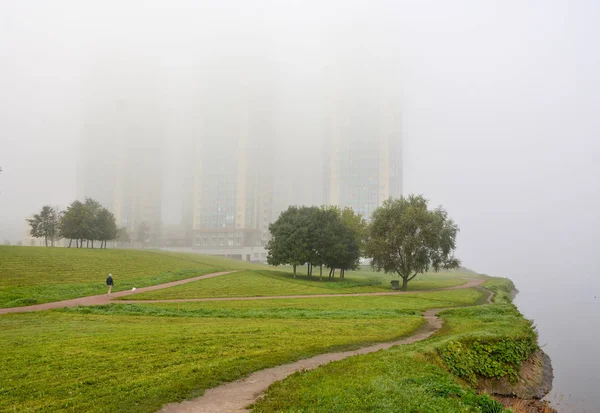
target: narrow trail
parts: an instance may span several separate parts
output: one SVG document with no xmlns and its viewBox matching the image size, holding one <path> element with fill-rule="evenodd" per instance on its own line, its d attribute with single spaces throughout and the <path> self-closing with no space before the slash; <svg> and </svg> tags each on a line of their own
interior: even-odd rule
<svg viewBox="0 0 600 413">
<path fill-rule="evenodd" d="M 436 292 L 461 289 L 477 287 L 486 281 L 479 279 L 470 279 L 466 283 L 457 286 L 434 289 L 421 290 L 403 291 L 378 292 L 368 293 L 348 293 L 326 294 L 302 295 L 288 295 L 266 296 L 232 297 L 221 297 L 189 299 L 170 299 L 148 300 L 122 300 L 114 301 L 122 304 L 169 303 L 200 302 L 225 301 L 246 301 L 261 300 L 284 299 L 330 298 L 335 297 L 352 297 L 375 296 L 391 296 L 409 294 L 415 294 Z"/>
<path fill-rule="evenodd" d="M 115 298 L 123 297 L 135 294 L 167 288 L 196 281 L 233 273 L 238 271 L 228 271 L 224 272 L 218 272 L 181 280 L 152 286 L 139 288 L 134 291 L 130 290 L 112 293 L 110 296 L 106 294 L 93 296 L 84 297 L 68 300 L 41 304 L 29 306 L 6 308 L 0 308 L 0 314 L 30 312 L 61 308 L 81 306 L 88 306 L 109 304 Z"/>
<path fill-rule="evenodd" d="M 171 287 L 192 282 L 237 272 L 238 271 L 228 271 L 208 274 L 196 277 L 147 287 L 139 288 L 134 291 L 129 290 L 113 293 L 109 296 L 105 294 L 28 306 L 5 308 L 0 308 L 0 314 L 32 312 L 70 307 L 104 305 L 112 303 L 129 304 L 162 303 L 200 302 L 217 301 L 236 301 L 282 299 L 322 298 L 337 297 L 382 296 L 422 293 L 452 290 L 476 287 L 482 284 L 485 280 L 475 279 L 470 279 L 464 284 L 451 287 L 435 289 L 410 291 L 380 292 L 371 293 L 329 294 L 306 295 L 270 296 L 238 297 L 230 297 L 187 299 L 159 300 L 114 300 L 118 298 Z"/>
<path fill-rule="evenodd" d="M 459 306 L 426 310 L 423 314 L 426 324 L 414 334 L 403 339 L 391 342 L 377 344 L 351 351 L 324 354 L 292 363 L 258 371 L 243 379 L 233 382 L 227 383 L 205 391 L 204 395 L 196 399 L 179 403 L 166 404 L 158 413 L 237 413 L 248 412 L 246 407 L 259 399 L 271 384 L 284 379 L 288 376 L 300 370 L 311 370 L 334 361 L 338 361 L 352 356 L 371 353 L 398 345 L 405 345 L 426 339 L 436 332 L 442 327 L 443 321 L 436 315 L 441 311 L 452 308 L 460 308 Z M 494 293 L 480 286 L 485 280 L 473 280 L 463 285 L 445 289 L 471 288 L 475 287 L 488 293 L 486 303 L 491 304 Z M 363 295 L 375 295 L 373 294 L 359 294 Z"/>
</svg>

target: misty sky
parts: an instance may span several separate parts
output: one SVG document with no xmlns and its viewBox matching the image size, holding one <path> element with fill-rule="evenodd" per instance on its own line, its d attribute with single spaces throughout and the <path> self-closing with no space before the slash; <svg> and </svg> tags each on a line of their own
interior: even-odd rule
<svg viewBox="0 0 600 413">
<path fill-rule="evenodd" d="M 46 203 L 64 206 L 76 196 L 76 174 L 82 118 L 89 115 L 90 94 L 103 92 L 94 79 L 110 79 L 110 58 L 158 85 L 155 94 L 164 104 L 164 120 L 169 142 L 164 167 L 163 221 L 176 224 L 180 218 L 183 173 L 179 163 L 188 120 L 194 113 L 194 92 L 198 86 L 198 68 L 221 54 L 260 54 L 269 59 L 277 98 L 278 144 L 276 166 L 283 169 L 274 197 L 299 203 L 318 203 L 321 199 L 310 183 L 321 180 L 319 101 L 315 100 L 329 86 L 321 74 L 334 64 L 345 68 L 344 76 L 360 66 L 399 90 L 404 143 L 405 193 L 422 193 L 435 204 L 443 204 L 461 227 L 458 254 L 466 265 L 480 271 L 524 279 L 533 273 L 538 281 L 574 272 L 586 280 L 598 269 L 594 258 L 599 244 L 600 115 L 600 3 L 593 1 L 244 1 L 107 1 L 101 2 L 0 0 L 0 167 L 0 241 L 21 239 L 24 231 L 23 218 Z M 283 190 L 290 185 L 281 185 L 300 176 L 309 179 L 293 196 Z M 308 159 L 312 167 L 302 170 Z"/>
</svg>

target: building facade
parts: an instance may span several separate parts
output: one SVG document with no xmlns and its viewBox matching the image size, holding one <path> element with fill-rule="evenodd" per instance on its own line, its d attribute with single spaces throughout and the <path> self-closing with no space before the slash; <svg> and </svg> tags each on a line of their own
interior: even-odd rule
<svg viewBox="0 0 600 413">
<path fill-rule="evenodd" d="M 268 240 L 268 226 L 272 220 L 274 135 L 272 83 L 258 65 L 256 60 L 235 56 L 219 62 L 215 67 L 208 68 L 199 91 L 198 115 L 195 120 L 192 165 L 192 193 L 187 202 L 192 202 L 192 208 L 187 209 L 192 227 L 192 247 L 210 250 L 229 251 L 231 256 L 247 260 L 247 248 L 262 248 L 257 260 L 266 258 L 263 248 Z M 245 72 L 239 72 L 238 67 L 245 67 Z"/>
<path fill-rule="evenodd" d="M 350 208 L 369 219 L 374 210 L 390 197 L 398 197 L 402 195 L 402 145 L 400 120 L 397 106 L 390 100 L 386 101 L 374 96 L 370 99 L 358 98 L 354 99 L 346 93 L 343 98 L 335 99 L 329 107 L 325 125 L 323 181 L 324 195 L 324 204 Z"/>
<path fill-rule="evenodd" d="M 111 76 L 90 80 L 84 102 L 83 125 L 81 130 L 80 151 L 77 180 L 77 195 L 80 200 L 90 197 L 98 201 L 115 215 L 118 226 L 126 228 L 134 241 L 142 224 L 150 227 L 150 242 L 155 242 L 161 233 L 162 174 L 164 143 L 164 115 L 161 109 L 159 95 L 155 89 L 155 81 L 138 76 L 135 70 L 129 68 L 127 72 L 112 73 L 107 69 Z"/>
</svg>

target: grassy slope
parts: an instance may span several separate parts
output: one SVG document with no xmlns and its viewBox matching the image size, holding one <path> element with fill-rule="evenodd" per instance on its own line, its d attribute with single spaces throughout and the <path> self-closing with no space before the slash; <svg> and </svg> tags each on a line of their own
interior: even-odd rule
<svg viewBox="0 0 600 413">
<path fill-rule="evenodd" d="M 288 272 L 280 271 L 257 270 L 231 274 L 187 284 L 163 290 L 154 291 L 127 297 L 127 299 L 141 300 L 160 299 L 180 299 L 218 297 L 262 296 L 285 295 L 298 295 L 364 293 L 390 291 L 389 278 L 370 272 L 348 273 L 344 280 L 337 279 L 329 280 L 325 277 L 321 282 L 317 276 L 310 277 L 303 275 L 295 278 Z M 459 275 L 449 274 L 426 274 L 419 277 L 409 284 L 409 290 L 415 290 L 432 289 L 459 285 L 465 282 Z"/>
<path fill-rule="evenodd" d="M 460 305 L 477 301 L 481 295 L 476 291 L 462 290 L 393 297 L 344 297 L 332 299 L 314 299 L 235 302 L 189 303 L 181 306 L 170 304 L 113 305 L 57 310 L 46 312 L 0 316 L 0 360 L 0 411 L 28 411 L 153 412 L 165 403 L 197 396 L 206 388 L 242 377 L 250 372 L 320 353 L 359 346 L 370 342 L 387 341 L 411 333 L 422 324 L 422 318 L 414 315 L 414 311 L 441 305 Z"/>
<path fill-rule="evenodd" d="M 253 412 L 312 412 L 317 411 L 340 412 L 378 411 L 393 412 L 497 412 L 504 411 L 486 397 L 479 397 L 469 390 L 465 382 L 452 375 L 439 354 L 439 350 L 451 342 L 471 342 L 475 340 L 490 342 L 517 340 L 532 333 L 531 323 L 523 318 L 513 305 L 508 303 L 506 293 L 512 285 L 508 280 L 494 279 L 486 286 L 500 292 L 494 305 L 444 311 L 444 328 L 431 339 L 408 346 L 399 346 L 386 351 L 351 358 L 310 371 L 296 374 L 271 386 L 265 397 L 254 406 Z"/>
<path fill-rule="evenodd" d="M 131 412 L 153 412 L 165 403 L 199 395 L 206 388 L 239 378 L 251 372 L 316 354 L 378 341 L 387 341 L 410 333 L 421 325 L 422 320 L 415 316 L 381 320 L 368 319 L 358 320 L 350 318 L 330 320 L 278 319 L 230 319 L 72 314 L 52 312 L 5 316 L 1 317 L 0 355 L 3 361 L 0 367 L 0 411 L 69 411 L 104 412 L 124 411 Z"/>
<path fill-rule="evenodd" d="M 10 307 L 48 302 L 105 293 L 105 279 L 109 272 L 113 274 L 115 279 L 114 291 L 118 291 L 188 278 L 225 269 L 249 269 L 262 267 L 243 262 L 192 254 L 177 254 L 154 251 L 128 250 L 103 250 L 32 247 L 12 247 L 0 246 L 0 307 Z"/>
<path fill-rule="evenodd" d="M 482 297 L 482 293 L 474 289 L 414 294 L 401 296 L 363 297 L 336 297 L 324 299 L 318 298 L 296 299 L 291 300 L 281 299 L 251 301 L 195 302 L 147 304 L 129 304 L 72 308 L 64 311 L 90 314 L 143 315 L 154 315 L 175 317 L 252 318 L 286 319 L 290 318 L 311 319 L 342 319 L 346 318 L 363 319 L 371 319 L 392 318 L 405 315 L 420 315 L 425 309 L 466 305 L 476 302 Z"/>
</svg>

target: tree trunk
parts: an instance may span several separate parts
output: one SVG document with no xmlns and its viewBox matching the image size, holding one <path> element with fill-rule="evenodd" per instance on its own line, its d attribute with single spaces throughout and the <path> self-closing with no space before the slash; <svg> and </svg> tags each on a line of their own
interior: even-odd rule
<svg viewBox="0 0 600 413">
<path fill-rule="evenodd" d="M 402 277 L 403 281 L 401 290 L 404 291 L 408 290 L 407 289 L 408 279 L 408 277 Z"/>
<path fill-rule="evenodd" d="M 333 270 L 333 268 L 330 268 L 329 274 L 328 277 L 330 279 L 332 278 Z"/>
<path fill-rule="evenodd" d="M 91 247 L 93 250 L 94 246 L 94 240 L 91 240 Z"/>
<path fill-rule="evenodd" d="M 323 264 L 321 264 L 320 267 L 320 280 L 322 280 L 323 272 Z"/>
<path fill-rule="evenodd" d="M 333 268 L 332 278 L 335 278 L 335 274 L 336 270 L 337 269 Z"/>
<path fill-rule="evenodd" d="M 48 247 L 48 241 L 47 237 L 43 237 L 45 238 L 45 246 Z"/>
<path fill-rule="evenodd" d="M 340 269 L 340 279 L 344 279 L 345 270 L 344 269 Z"/>
<path fill-rule="evenodd" d="M 296 278 L 296 267 L 297 267 L 295 263 L 293 266 L 293 278 Z"/>
<path fill-rule="evenodd" d="M 70 239 L 69 243 L 68 248 L 71 248 L 72 239 Z"/>
</svg>

